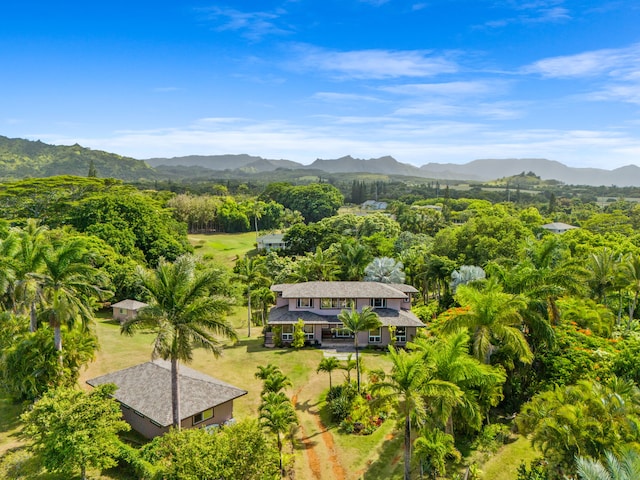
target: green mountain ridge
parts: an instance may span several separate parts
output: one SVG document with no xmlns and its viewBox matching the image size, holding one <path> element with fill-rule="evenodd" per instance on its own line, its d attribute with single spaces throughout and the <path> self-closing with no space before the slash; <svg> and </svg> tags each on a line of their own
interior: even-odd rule
<svg viewBox="0 0 640 480">
<path fill-rule="evenodd" d="M 16 139 L 0 136 L 0 178 L 7 180 L 29 177 L 47 177 L 59 175 L 66 175 L 87 176 L 92 161 L 99 177 L 105 177 L 131 181 L 142 179 L 153 179 L 158 177 L 157 172 L 143 161 L 106 152 L 83 147 L 77 144 L 69 146 L 50 145 L 39 141 L 33 141 L 22 139 Z"/>
</svg>

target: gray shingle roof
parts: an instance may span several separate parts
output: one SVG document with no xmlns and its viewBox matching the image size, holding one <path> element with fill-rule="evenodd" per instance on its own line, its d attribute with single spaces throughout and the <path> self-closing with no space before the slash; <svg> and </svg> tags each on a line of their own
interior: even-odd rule
<svg viewBox="0 0 640 480">
<path fill-rule="evenodd" d="M 554 223 L 550 223 L 542 225 L 542 228 L 552 230 L 563 230 L 574 229 L 578 228 L 578 227 L 568 224 L 561 222 L 552 222 Z"/>
<path fill-rule="evenodd" d="M 111 305 L 111 307 L 116 308 L 120 308 L 130 310 L 138 310 L 144 307 L 148 306 L 148 304 L 140 301 L 130 299 L 126 299 Z"/>
<path fill-rule="evenodd" d="M 403 299 L 407 297 L 407 293 L 414 293 L 418 290 L 408 285 L 396 284 L 388 284 L 376 282 L 351 282 L 329 281 L 325 282 L 319 281 L 290 284 L 279 284 L 271 286 L 271 290 L 282 293 L 282 298 L 397 298 Z"/>
<path fill-rule="evenodd" d="M 106 383 L 113 383 L 118 387 L 114 396 L 118 401 L 140 413 L 164 427 L 172 425 L 171 380 L 171 365 L 169 361 L 155 360 L 87 380 L 88 384 L 95 387 Z M 244 395 L 248 392 L 180 364 L 179 368 L 180 380 L 181 412 L 183 419 Z"/>
<path fill-rule="evenodd" d="M 289 311 L 287 306 L 272 308 L 269 314 L 268 324 L 272 325 L 293 324 L 297 323 L 298 319 L 302 319 L 305 324 L 312 324 L 335 325 L 341 323 L 338 319 L 336 315 L 319 315 L 315 313 L 306 311 Z M 374 310 L 378 315 L 383 327 L 384 326 L 424 327 L 425 325 L 419 320 L 417 316 L 410 311 L 406 310 L 398 310 L 383 308 L 378 308 Z"/>
</svg>

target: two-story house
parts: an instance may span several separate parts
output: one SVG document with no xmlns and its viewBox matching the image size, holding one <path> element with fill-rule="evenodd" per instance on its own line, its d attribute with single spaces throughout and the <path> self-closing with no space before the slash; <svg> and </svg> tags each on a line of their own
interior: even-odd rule
<svg viewBox="0 0 640 480">
<path fill-rule="evenodd" d="M 324 342 L 334 342 L 353 338 L 351 334 L 343 329 L 337 315 L 343 310 L 355 308 L 359 312 L 366 306 L 372 307 L 380 319 L 382 326 L 374 330 L 359 333 L 358 344 L 384 347 L 391 342 L 391 333 L 388 327 L 393 327 L 397 345 L 403 345 L 415 337 L 417 329 L 425 326 L 411 310 L 412 295 L 418 292 L 413 286 L 402 284 L 389 284 L 374 282 L 326 282 L 317 281 L 292 284 L 277 284 L 270 288 L 277 294 L 276 305 L 269 313 L 268 326 L 277 327 L 283 344 L 293 341 L 294 325 L 302 318 L 306 340 L 313 344 L 320 345 Z M 273 345 L 273 338 L 268 334 L 264 341 L 267 346 Z"/>
</svg>

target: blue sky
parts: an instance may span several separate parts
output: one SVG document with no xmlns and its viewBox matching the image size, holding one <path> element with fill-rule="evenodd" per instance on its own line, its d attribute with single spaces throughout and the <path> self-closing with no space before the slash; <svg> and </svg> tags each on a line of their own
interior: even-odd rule
<svg viewBox="0 0 640 480">
<path fill-rule="evenodd" d="M 640 3 L 636 0 L 428 0 L 170 1 L 19 1 L 4 2 L 0 9 L 0 135 L 41 140 L 48 143 L 81 145 L 139 158 L 201 154 L 245 153 L 309 163 L 318 158 L 394 156 L 399 161 L 419 165 L 434 162 L 464 163 L 480 158 L 549 158 L 572 166 L 610 168 L 640 163 Z"/>
</svg>

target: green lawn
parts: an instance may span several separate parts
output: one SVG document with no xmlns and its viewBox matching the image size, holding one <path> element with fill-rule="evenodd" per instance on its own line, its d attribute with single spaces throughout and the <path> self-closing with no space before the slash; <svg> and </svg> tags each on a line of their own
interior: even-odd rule
<svg viewBox="0 0 640 480">
<path fill-rule="evenodd" d="M 196 254 L 205 258 L 210 258 L 217 262 L 229 267 L 233 267 L 237 258 L 241 257 L 250 252 L 255 250 L 256 236 L 256 232 L 245 232 L 247 233 L 229 234 L 195 234 L 189 235 L 189 240 L 193 247 Z"/>
<path fill-rule="evenodd" d="M 540 455 L 531 445 L 529 440 L 519 435 L 514 442 L 505 445 L 494 455 L 489 458 L 481 467 L 483 474 L 483 479 L 490 480 L 512 480 L 516 478 L 519 465 L 523 462 L 527 464 Z"/>
</svg>

